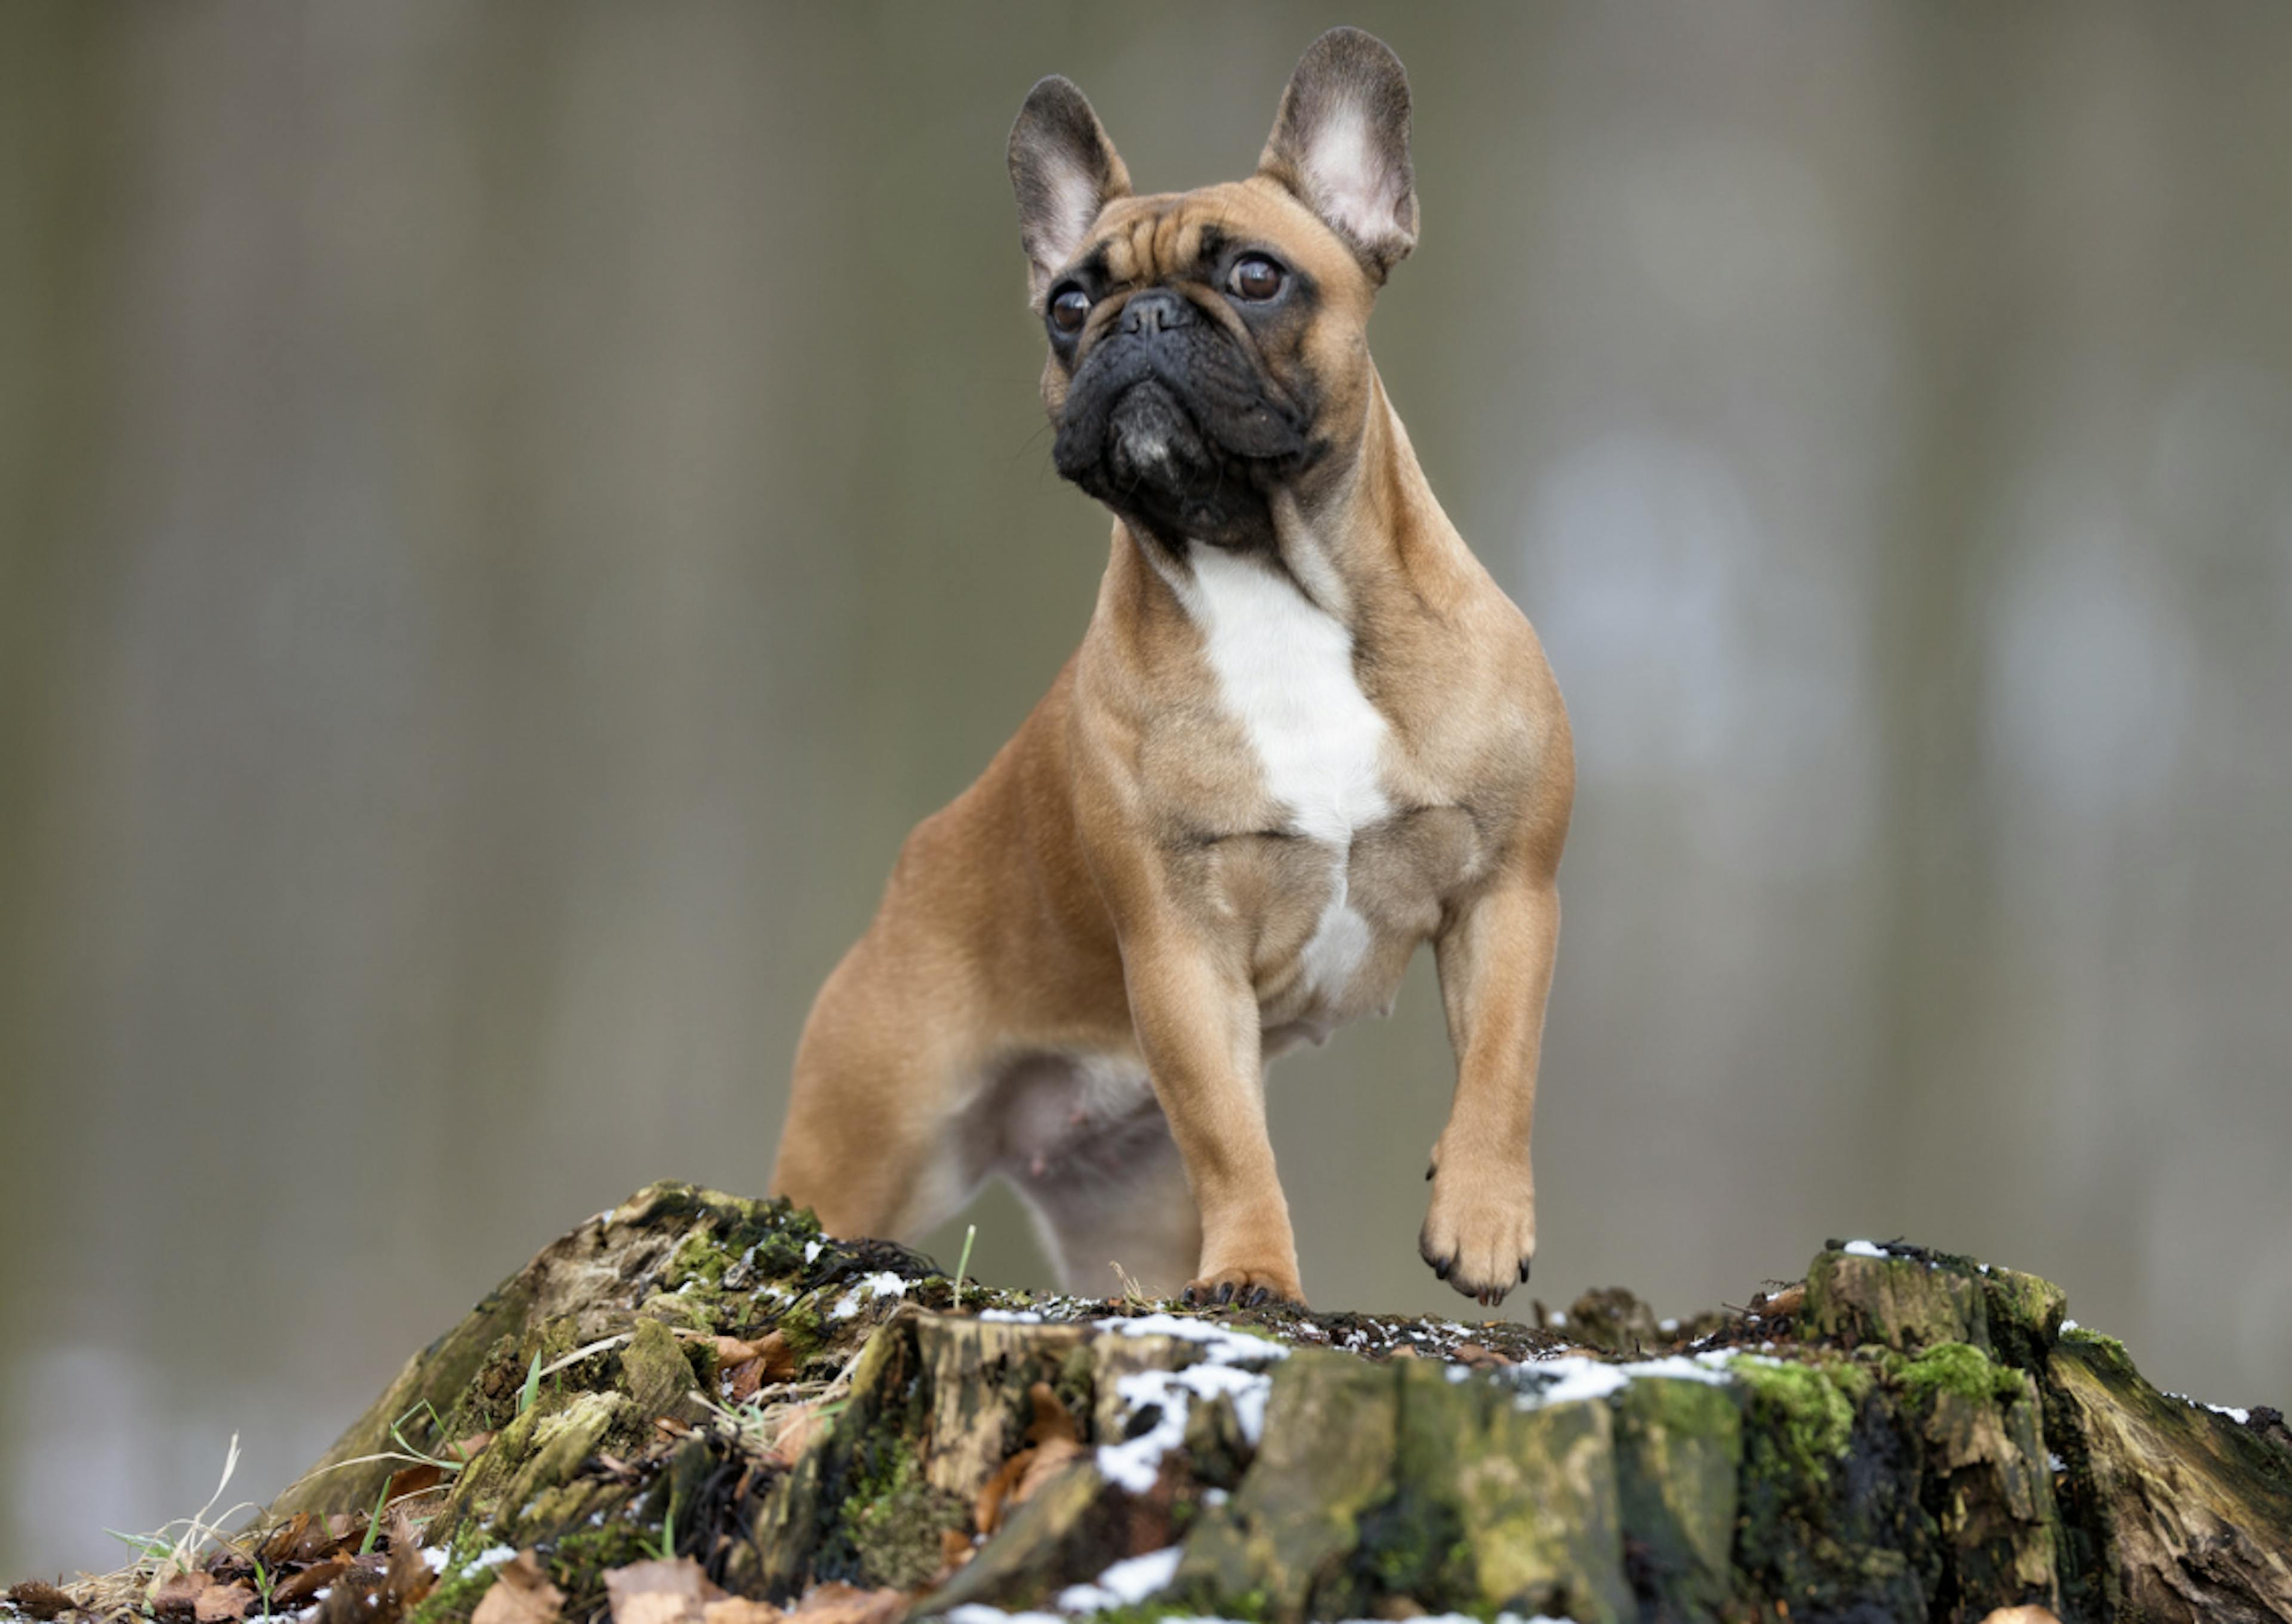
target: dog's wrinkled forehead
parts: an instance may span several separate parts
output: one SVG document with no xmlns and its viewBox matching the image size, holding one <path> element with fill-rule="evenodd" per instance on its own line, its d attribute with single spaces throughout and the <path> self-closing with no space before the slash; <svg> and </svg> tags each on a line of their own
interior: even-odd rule
<svg viewBox="0 0 2292 1624">
<path fill-rule="evenodd" d="M 1108 291 L 1121 291 L 1178 281 L 1211 279 L 1227 257 L 1243 250 L 1269 251 L 1327 290 L 1353 289 L 1364 309 L 1373 290 L 1346 246 L 1311 213 L 1278 188 L 1255 180 L 1216 185 L 1189 192 L 1122 198 L 1109 204 L 1095 222 L 1074 260 L 1075 271 L 1102 281 Z"/>
</svg>

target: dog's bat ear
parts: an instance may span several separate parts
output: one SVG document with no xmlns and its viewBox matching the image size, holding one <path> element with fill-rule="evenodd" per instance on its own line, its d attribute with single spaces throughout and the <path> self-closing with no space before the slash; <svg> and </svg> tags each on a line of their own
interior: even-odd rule
<svg viewBox="0 0 2292 1624">
<path fill-rule="evenodd" d="M 1377 38 L 1355 28 L 1331 28 L 1308 47 L 1292 76 L 1260 162 L 1260 173 L 1279 182 L 1350 245 L 1375 281 L 1382 284 L 1392 267 L 1412 251 L 1416 237 L 1417 212 L 1409 154 L 1410 101 L 1405 69 L 1393 52 Z"/>
<path fill-rule="evenodd" d="M 1029 297 L 1038 308 L 1052 279 L 1071 258 L 1106 202 L 1129 194 L 1130 180 L 1125 166 L 1081 91 L 1067 78 L 1053 75 L 1038 81 L 1026 98 L 1009 138 L 1008 162 L 1019 210 L 1021 240 L 1029 263 Z"/>
</svg>

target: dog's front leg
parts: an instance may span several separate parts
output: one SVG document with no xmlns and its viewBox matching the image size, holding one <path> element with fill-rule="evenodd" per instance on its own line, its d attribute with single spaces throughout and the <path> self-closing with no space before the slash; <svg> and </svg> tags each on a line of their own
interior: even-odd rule
<svg viewBox="0 0 2292 1624">
<path fill-rule="evenodd" d="M 1549 864 L 1506 873 L 1450 920 L 1436 944 L 1436 962 L 1459 1075 L 1450 1113 L 1434 1150 L 1429 1213 L 1420 1234 L 1420 1253 L 1435 1272 L 1459 1291 L 1491 1306 L 1528 1276 L 1537 1239 L 1529 1141 L 1542 1032 L 1559 927 L 1561 904 Z"/>
<path fill-rule="evenodd" d="M 1126 937 L 1125 972 L 1134 1020 L 1158 1102 L 1167 1118 L 1202 1221 L 1202 1251 L 1198 1277 L 1187 1287 L 1188 1300 L 1260 1303 L 1273 1297 L 1303 1303 L 1293 1232 L 1277 1173 L 1265 1117 L 1259 1014 L 1254 990 L 1240 966 L 1225 966 L 1215 951 L 1181 932 Z"/>
</svg>

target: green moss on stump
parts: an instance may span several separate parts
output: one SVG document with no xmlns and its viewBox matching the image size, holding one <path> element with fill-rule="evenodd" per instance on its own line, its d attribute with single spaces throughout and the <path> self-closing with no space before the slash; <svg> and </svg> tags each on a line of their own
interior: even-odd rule
<svg viewBox="0 0 2292 1624">
<path fill-rule="evenodd" d="M 2028 1378 L 2020 1371 L 1993 1361 L 1984 1352 L 1966 1343 L 1939 1343 L 1899 1366 L 1893 1376 L 1907 1396 L 1920 1406 L 1929 1405 L 1938 1392 L 1948 1391 L 1977 1404 L 2014 1402 L 2028 1395 Z"/>
</svg>

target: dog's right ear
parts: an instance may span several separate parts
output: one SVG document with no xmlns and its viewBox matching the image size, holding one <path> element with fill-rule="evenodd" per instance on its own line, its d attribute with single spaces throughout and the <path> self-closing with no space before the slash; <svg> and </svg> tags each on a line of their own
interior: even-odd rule
<svg viewBox="0 0 2292 1624">
<path fill-rule="evenodd" d="M 1078 87 L 1055 74 L 1038 82 L 1026 98 L 1009 138 L 1008 162 L 1018 205 L 1022 244 L 1029 263 L 1029 299 L 1039 310 L 1053 276 L 1070 260 L 1106 202 L 1129 194 L 1130 180 L 1125 166 Z"/>
</svg>

